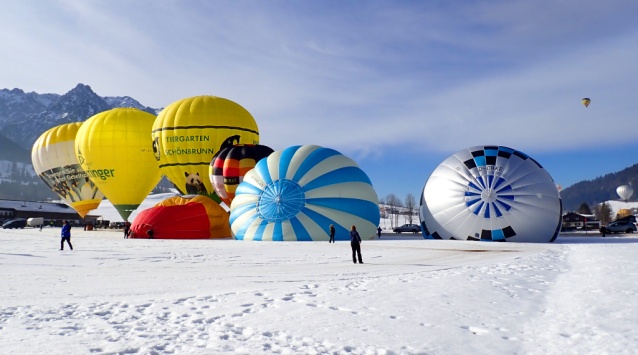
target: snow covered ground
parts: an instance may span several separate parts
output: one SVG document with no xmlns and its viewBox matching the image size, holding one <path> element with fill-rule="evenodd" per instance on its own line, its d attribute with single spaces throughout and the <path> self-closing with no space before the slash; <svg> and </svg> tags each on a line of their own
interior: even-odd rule
<svg viewBox="0 0 638 355">
<path fill-rule="evenodd" d="M 621 235 L 609 238 L 564 236 L 552 244 L 492 243 L 424 240 L 420 237 L 384 235 L 381 240 L 364 241 L 362 247 L 365 265 L 351 263 L 349 243 L 289 242 L 244 242 L 228 240 L 186 241 L 162 240 L 123 240 L 119 231 L 73 231 L 74 250 L 59 251 L 59 229 L 0 231 L 0 354 L 219 354 L 223 353 L 278 354 L 634 354 L 638 346 L 638 237 Z"/>
</svg>

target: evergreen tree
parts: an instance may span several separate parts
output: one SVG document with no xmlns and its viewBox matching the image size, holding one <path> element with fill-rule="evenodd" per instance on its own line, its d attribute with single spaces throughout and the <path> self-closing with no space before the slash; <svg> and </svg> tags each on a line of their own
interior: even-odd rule
<svg viewBox="0 0 638 355">
<path fill-rule="evenodd" d="M 591 210 L 589 206 L 586 202 L 582 202 L 579 208 L 578 213 L 581 214 L 588 214 L 588 215 L 592 214 Z"/>
</svg>

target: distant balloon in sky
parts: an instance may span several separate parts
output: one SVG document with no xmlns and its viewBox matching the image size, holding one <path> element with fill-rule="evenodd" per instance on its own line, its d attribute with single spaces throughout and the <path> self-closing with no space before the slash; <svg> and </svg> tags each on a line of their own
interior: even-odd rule
<svg viewBox="0 0 638 355">
<path fill-rule="evenodd" d="M 234 198 L 236 189 L 243 180 L 245 174 L 255 166 L 257 162 L 273 153 L 273 149 L 269 147 L 261 145 L 238 145 L 222 149 L 211 161 L 209 168 L 209 178 L 218 196 L 229 206 Z"/>
<path fill-rule="evenodd" d="M 153 146 L 155 157 L 159 163 L 163 173 L 175 186 L 183 194 L 196 194 L 209 196 L 218 202 L 222 202 L 215 192 L 209 178 L 209 165 L 212 159 L 220 150 L 238 144 L 259 144 L 259 133 L 257 125 L 251 114 L 239 104 L 229 100 L 213 96 L 197 96 L 175 102 L 163 109 L 155 121 L 152 131 Z"/>
<path fill-rule="evenodd" d="M 380 220 L 377 195 L 368 177 L 353 160 L 334 150 L 313 145 L 292 147 L 272 153 L 268 158 L 260 160 L 255 167 L 246 174 L 243 181 L 237 188 L 235 198 L 231 205 L 230 223 L 233 238 L 241 240 L 276 241 L 312 241 L 329 240 L 329 228 L 331 224 L 335 227 L 335 240 L 350 240 L 349 233 L 351 226 L 355 225 L 362 239 L 374 237 Z"/>
<path fill-rule="evenodd" d="M 104 194 L 114 206 L 123 219 L 127 220 L 129 216 L 147 196 L 160 180 L 162 175 L 157 161 L 154 157 L 152 143 L 150 139 L 152 126 L 156 116 L 134 108 L 116 108 L 93 116 L 83 123 L 78 132 L 75 142 L 75 151 L 77 159 L 91 180 Z"/>
<path fill-rule="evenodd" d="M 558 184 L 556 184 L 557 189 L 559 193 L 562 191 L 562 186 Z"/>
<path fill-rule="evenodd" d="M 77 132 L 82 123 L 71 123 L 51 128 L 40 136 L 33 146 L 32 151 L 32 161 L 35 171 L 45 184 L 62 198 L 83 217 L 90 211 L 97 208 L 104 196 L 90 179 L 80 165 L 76 157 L 74 145 Z"/>
<path fill-rule="evenodd" d="M 434 171 L 426 182 L 421 198 L 420 214 L 421 226 L 425 239 L 437 239 L 531 242 L 553 242 L 559 234 L 561 225 L 562 204 L 557 187 L 548 172 L 536 161 L 522 152 L 502 146 L 478 146 L 459 151 L 442 162 Z"/>
<path fill-rule="evenodd" d="M 633 188 L 629 185 L 622 185 L 617 188 L 616 191 L 619 196 L 622 200 L 626 201 L 632 196 L 633 192 Z"/>
<path fill-rule="evenodd" d="M 582 104 L 587 108 L 589 105 L 591 101 L 589 98 L 583 98 L 582 100 Z"/>
</svg>

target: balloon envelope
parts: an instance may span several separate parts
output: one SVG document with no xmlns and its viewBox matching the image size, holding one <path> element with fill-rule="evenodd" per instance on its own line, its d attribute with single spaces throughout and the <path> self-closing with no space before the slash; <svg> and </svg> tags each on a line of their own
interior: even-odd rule
<svg viewBox="0 0 638 355">
<path fill-rule="evenodd" d="M 258 161 L 269 156 L 273 151 L 270 147 L 259 145 L 239 145 L 222 149 L 217 156 L 211 161 L 209 169 L 209 178 L 218 196 L 229 206 L 234 198 L 237 186 L 243 181 L 245 174 L 255 166 Z"/>
<path fill-rule="evenodd" d="M 623 186 L 619 186 L 616 190 L 617 193 L 621 199 L 626 201 L 627 200 L 632 196 L 633 192 L 633 188 L 629 185 L 621 185 Z"/>
<path fill-rule="evenodd" d="M 131 238 L 148 238 L 147 230 L 153 230 L 153 239 L 197 239 L 230 238 L 231 234 L 228 219 L 228 213 L 213 200 L 205 196 L 198 196 L 191 198 L 174 197 L 163 201 L 150 208 L 139 213 L 131 227 Z"/>
<path fill-rule="evenodd" d="M 214 155 L 224 148 L 239 144 L 259 144 L 259 134 L 257 125 L 250 113 L 241 106 L 229 100 L 212 96 L 199 96 L 181 100 L 169 105 L 159 114 L 153 126 L 152 134 L 155 156 L 159 162 L 161 170 L 182 194 L 194 194 L 207 195 L 214 198 L 218 202 L 222 202 L 215 193 L 208 176 L 209 165 Z"/>
<path fill-rule="evenodd" d="M 332 223 L 336 229 L 335 240 L 350 240 L 349 233 L 351 225 L 355 225 L 362 239 L 374 237 L 380 218 L 377 195 L 368 177 L 355 162 L 334 150 L 312 145 L 292 147 L 272 153 L 269 157 L 258 162 L 255 167 L 246 174 L 243 181 L 236 190 L 236 195 L 231 205 L 230 223 L 233 237 L 240 240 L 287 241 L 308 241 L 329 240 L 329 227 Z"/>
<path fill-rule="evenodd" d="M 582 100 L 582 104 L 587 108 L 591 101 L 589 98 L 583 98 Z"/>
<path fill-rule="evenodd" d="M 620 209 L 617 213 L 617 214 L 616 218 L 619 219 L 627 217 L 632 215 L 632 214 L 631 210 L 625 209 Z"/>
<path fill-rule="evenodd" d="M 155 116 L 133 108 L 116 108 L 93 116 L 84 123 L 79 130 L 76 138 L 75 147 L 77 159 L 92 181 L 104 194 L 114 206 L 126 221 L 131 212 L 135 210 L 157 184 L 161 178 L 161 172 L 153 154 L 152 143 L 150 139 L 151 131 Z"/>
<path fill-rule="evenodd" d="M 45 184 L 62 198 L 83 217 L 90 211 L 97 208 L 104 196 L 90 179 L 80 165 L 76 157 L 74 147 L 76 135 L 82 123 L 70 123 L 49 129 L 38 138 L 32 148 L 32 161 L 35 171 Z"/>
<path fill-rule="evenodd" d="M 556 186 L 548 172 L 536 161 L 520 151 L 500 146 L 478 146 L 460 151 L 443 161 L 432 173 L 425 185 L 421 199 L 420 213 L 421 227 L 425 238 L 434 239 L 536 242 L 552 242 L 560 232 L 562 209 L 562 203 Z"/>
</svg>

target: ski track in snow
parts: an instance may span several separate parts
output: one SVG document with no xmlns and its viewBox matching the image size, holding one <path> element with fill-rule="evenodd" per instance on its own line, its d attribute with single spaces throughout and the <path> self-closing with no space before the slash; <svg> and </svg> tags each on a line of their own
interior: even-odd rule
<svg viewBox="0 0 638 355">
<path fill-rule="evenodd" d="M 634 354 L 638 339 L 635 325 L 638 318 L 638 238 L 561 238 L 555 244 L 530 244 L 433 241 L 407 237 L 365 241 L 362 246 L 365 265 L 352 265 L 348 243 L 269 243 L 230 241 L 123 240 L 117 232 L 86 232 L 73 230 L 74 251 L 57 251 L 59 229 L 46 229 L 41 233 L 31 229 L 0 232 L 0 354 L 74 354 L 219 354 L 223 353 L 276 354 Z"/>
</svg>

